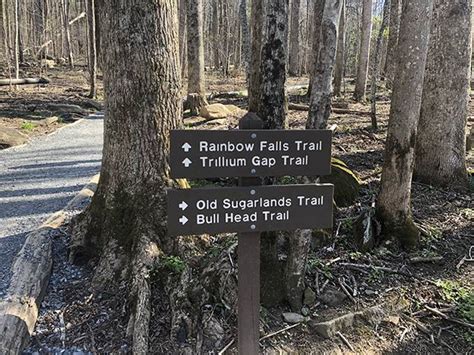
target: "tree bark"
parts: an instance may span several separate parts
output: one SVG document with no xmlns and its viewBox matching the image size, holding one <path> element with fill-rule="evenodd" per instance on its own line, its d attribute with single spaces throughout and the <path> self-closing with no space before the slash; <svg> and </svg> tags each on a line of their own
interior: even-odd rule
<svg viewBox="0 0 474 355">
<path fill-rule="evenodd" d="M 369 63 L 370 47 L 371 36 L 372 28 L 372 12 L 373 0 L 363 0 L 362 22 L 361 33 L 361 40 L 358 63 L 358 68 L 357 73 L 355 90 L 354 95 L 355 100 L 360 102 L 365 100 L 367 79 L 368 67 Z"/>
<path fill-rule="evenodd" d="M 326 0 L 318 0 L 314 5 L 314 22 L 312 44 L 312 48 L 309 61 L 310 62 L 309 75 L 310 76 L 307 95 L 310 97 L 312 92 L 312 87 L 317 66 L 320 50 L 321 40 L 321 29 L 323 16 L 325 5 Z"/>
<path fill-rule="evenodd" d="M 249 112 L 258 112 L 260 105 L 260 90 L 262 78 L 260 66 L 261 66 L 261 56 L 262 46 L 263 30 L 264 12 L 265 8 L 263 5 L 265 1 L 252 1 L 251 14 L 251 51 L 250 66 L 248 90 L 249 104 Z"/>
<path fill-rule="evenodd" d="M 373 68 L 372 66 L 371 89 L 371 113 L 372 129 L 376 132 L 378 128 L 377 121 L 376 104 L 377 82 L 380 72 L 380 68 L 382 57 L 382 44 L 384 33 L 389 21 L 390 13 L 390 0 L 385 0 L 383 12 L 383 17 L 382 21 L 377 38 L 376 46 L 375 50 Z"/>
<path fill-rule="evenodd" d="M 321 28 L 321 45 L 318 60 L 314 74 L 310 102 L 310 108 L 306 125 L 306 129 L 325 129 L 331 112 L 332 88 L 332 76 L 335 64 L 338 33 L 339 21 L 343 0 L 336 0 L 332 1 L 326 1 Z"/>
<path fill-rule="evenodd" d="M 115 288 L 121 283 L 128 282 L 129 297 L 128 308 L 130 319 L 127 331 L 133 342 L 132 353 L 147 354 L 148 326 L 150 315 L 150 272 L 161 252 L 171 253 L 175 239 L 167 237 L 166 220 L 166 188 L 172 185 L 169 178 L 169 131 L 178 127 L 181 120 L 180 75 L 176 0 L 142 0 L 134 2 L 135 6 L 130 6 L 129 0 L 103 0 L 101 6 L 103 12 L 102 33 L 103 67 L 107 117 L 104 129 L 104 144 L 101 174 L 97 190 L 89 207 L 75 224 L 71 259 L 99 257 L 94 277 L 94 284 L 102 289 Z"/>
<path fill-rule="evenodd" d="M 419 233 L 412 219 L 410 199 L 415 147 L 417 128 L 420 112 L 425 67 L 429 41 L 433 0 L 405 0 L 401 19 L 399 43 L 397 52 L 398 58 L 397 76 L 394 84 L 388 129 L 384 163 L 382 172 L 381 185 L 376 207 L 378 218 L 382 221 L 383 235 L 397 238 L 403 246 L 410 248 L 417 245 L 419 238 Z"/>
<path fill-rule="evenodd" d="M 246 73 L 248 73 L 250 60 L 250 36 L 248 19 L 247 12 L 247 0 L 240 0 L 239 13 L 241 29 L 242 47 L 243 60 L 244 66 Z"/>
<path fill-rule="evenodd" d="M 89 50 L 89 62 L 90 84 L 90 89 L 89 98 L 95 98 L 97 93 L 96 83 L 97 71 L 97 60 L 96 37 L 95 28 L 96 30 L 95 17 L 95 0 L 87 0 L 88 2 L 87 7 L 88 15 L 88 30 Z"/>
<path fill-rule="evenodd" d="M 19 59 L 20 45 L 19 40 L 20 42 L 19 25 L 19 0 L 15 0 L 14 7 L 14 65 L 15 79 L 19 79 Z"/>
<path fill-rule="evenodd" d="M 300 45 L 300 22 L 301 4 L 301 0 L 292 0 L 291 8 L 290 39 L 289 65 L 289 74 L 293 76 L 300 76 L 300 54 L 301 50 Z"/>
<path fill-rule="evenodd" d="M 62 6 L 63 12 L 63 17 L 64 21 L 63 23 L 65 36 L 65 40 L 66 50 L 68 57 L 69 65 L 71 69 L 74 68 L 74 61 L 72 49 L 70 32 L 69 19 L 69 0 L 63 0 Z"/>
<path fill-rule="evenodd" d="M 187 46 L 186 31 L 187 26 L 186 15 L 187 10 L 186 9 L 186 0 L 179 0 L 179 34 L 180 52 L 181 74 L 183 78 L 187 72 Z"/>
<path fill-rule="evenodd" d="M 402 0 L 391 0 L 391 2 L 389 32 L 385 73 L 386 87 L 390 89 L 392 88 L 393 80 L 394 80 L 396 65 L 396 53 L 398 41 L 400 26 L 400 21 Z"/>
<path fill-rule="evenodd" d="M 341 96 L 342 92 L 342 84 L 344 79 L 345 53 L 345 17 L 345 1 L 343 1 L 340 18 L 338 34 L 336 58 L 334 80 L 334 96 Z"/>
<path fill-rule="evenodd" d="M 199 114 L 201 108 L 207 105 L 205 94 L 204 57 L 203 19 L 203 0 L 194 0 L 192 1 L 186 1 L 187 5 L 187 37 L 188 71 L 188 94 L 197 94 L 200 98 L 198 106 L 191 107 L 192 114 Z"/>
<path fill-rule="evenodd" d="M 435 0 L 431 30 L 430 45 L 427 60 L 423 92 L 420 121 L 418 125 L 418 132 L 416 149 L 415 172 L 416 179 L 425 183 L 445 187 L 468 187 L 465 136 L 468 112 L 470 81 L 471 39 L 471 24 L 472 2 L 468 0 Z"/>
<path fill-rule="evenodd" d="M 288 55 L 288 10 L 289 0 L 273 0 L 268 2 L 266 9 L 266 14 L 264 24 L 264 34 L 261 58 L 261 70 L 260 105 L 258 112 L 258 116 L 263 120 L 265 129 L 282 129 L 287 127 L 286 115 L 287 113 L 287 103 L 285 91 L 286 75 L 286 66 Z"/>
</svg>

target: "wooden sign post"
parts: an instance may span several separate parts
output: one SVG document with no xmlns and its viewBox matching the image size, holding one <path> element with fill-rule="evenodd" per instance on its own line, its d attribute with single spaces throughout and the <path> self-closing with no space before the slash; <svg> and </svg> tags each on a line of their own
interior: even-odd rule
<svg viewBox="0 0 474 355">
<path fill-rule="evenodd" d="M 248 114 L 240 122 L 238 131 L 224 131 L 177 130 L 171 132 L 171 176 L 175 178 L 206 178 L 228 176 L 239 176 L 239 187 L 172 190 L 168 192 L 168 232 L 173 235 L 191 235 L 207 233 L 238 232 L 238 343 L 239 355 L 256 355 L 259 351 L 260 271 L 260 232 L 267 231 L 321 228 L 332 227 L 333 202 L 334 186 L 327 184 L 317 184 L 270 186 L 262 186 L 262 176 L 300 175 L 305 176 L 330 174 L 331 140 L 331 131 L 306 130 L 302 131 L 288 130 L 270 131 L 262 130 L 262 122 L 255 114 Z"/>
</svg>

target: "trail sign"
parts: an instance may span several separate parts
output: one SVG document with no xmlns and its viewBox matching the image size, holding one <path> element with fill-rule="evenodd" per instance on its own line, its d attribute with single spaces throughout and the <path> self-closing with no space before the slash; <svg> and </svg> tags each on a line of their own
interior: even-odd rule
<svg viewBox="0 0 474 355">
<path fill-rule="evenodd" d="M 168 191 L 168 224 L 169 232 L 174 235 L 187 235 L 207 233 L 238 232 L 248 232 L 324 228 L 332 228 L 333 200 L 333 185 L 325 184 L 309 184 L 303 185 L 265 186 L 247 187 L 212 188 L 174 190 Z"/>
<path fill-rule="evenodd" d="M 326 175 L 330 174 L 330 165 L 332 134 L 331 130 L 238 130 L 228 131 L 206 130 L 172 130 L 171 135 L 171 174 L 173 178 L 204 178 L 238 176 L 243 177 L 266 176 L 307 176 Z"/>
</svg>

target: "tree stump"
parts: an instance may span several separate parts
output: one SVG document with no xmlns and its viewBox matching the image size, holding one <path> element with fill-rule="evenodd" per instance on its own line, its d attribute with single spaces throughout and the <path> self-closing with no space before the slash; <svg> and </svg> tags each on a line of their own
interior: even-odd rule
<svg viewBox="0 0 474 355">
<path fill-rule="evenodd" d="M 187 99 L 185 104 L 185 108 L 190 109 L 192 115 L 195 116 L 199 115 L 203 107 L 204 107 L 208 105 L 206 98 L 202 96 L 197 93 L 190 93 L 192 94 L 188 94 Z"/>
</svg>

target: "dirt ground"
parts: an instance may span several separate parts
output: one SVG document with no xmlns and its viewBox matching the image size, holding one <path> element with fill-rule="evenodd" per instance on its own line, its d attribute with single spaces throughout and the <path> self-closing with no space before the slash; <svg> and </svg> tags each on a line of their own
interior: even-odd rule
<svg viewBox="0 0 474 355">
<path fill-rule="evenodd" d="M 390 102 L 386 93 L 381 92 L 378 106 L 380 130 L 375 134 L 370 128 L 370 117 L 366 115 L 332 114 L 329 123 L 338 125 L 334 136 L 333 155 L 343 160 L 362 182 L 361 194 L 350 206 L 337 208 L 333 230 L 323 238 L 315 238 L 306 276 L 307 285 L 316 293 L 316 301 L 307 306 L 308 320 L 293 328 L 261 341 L 262 351 L 267 354 L 279 353 L 390 354 L 422 353 L 437 354 L 472 354 L 474 347 L 474 273 L 472 261 L 474 254 L 474 193 L 437 188 L 414 182 L 412 196 L 414 219 L 423 231 L 422 243 L 416 253 L 405 253 L 389 243 L 378 244 L 370 253 L 358 252 L 352 229 L 358 216 L 369 209 L 379 187 Z M 35 332 L 27 352 L 67 349 L 81 349 L 96 353 L 127 352 L 130 345 L 125 341 L 126 321 L 124 299 L 126 288 L 113 294 L 93 292 L 90 287 L 92 264 L 80 267 L 68 264 L 66 254 L 70 231 L 67 225 L 55 238 L 54 246 L 55 260 L 53 275 Z M 54 72 L 58 85 L 54 89 L 30 88 L 18 93 L 0 93 L 13 101 L 1 102 L 0 123 L 8 121 L 3 112 L 12 110 L 11 103 L 17 100 L 71 100 L 86 93 L 85 81 L 80 74 Z M 401 310 L 396 315 L 342 330 L 340 335 L 325 339 L 315 333 L 312 323 L 374 306 L 401 304 Z M 152 353 L 161 354 L 182 352 L 169 335 L 171 310 L 164 290 L 156 287 L 150 335 Z M 210 260 L 218 261 L 221 257 L 237 259 L 236 250 L 228 248 L 236 243 L 235 235 L 212 236 L 212 247 L 193 259 L 191 269 L 199 270 Z M 226 353 L 235 353 L 236 314 L 217 303 L 208 305 L 225 324 L 213 354 L 232 343 Z M 267 335 L 289 327 L 282 319 L 282 312 L 290 311 L 286 306 L 270 309 L 262 308 L 261 336 Z M 244 91 L 245 85 L 243 78 L 224 79 L 212 76 L 209 80 L 209 92 Z M 197 129 L 226 129 L 237 126 L 237 120 L 233 118 L 222 121 L 185 121 L 185 127 Z M 327 289 L 343 292 L 341 282 L 351 296 L 343 295 L 337 305 L 329 306 L 320 299 Z M 303 129 L 307 113 L 302 111 L 289 111 L 290 128 Z M 367 112 L 370 106 L 353 103 L 349 84 L 345 96 L 338 100 L 347 103 L 350 111 Z M 245 107 L 245 96 L 232 99 L 216 99 L 212 101 Z M 290 103 L 308 103 L 302 91 L 290 94 Z M 306 78 L 291 78 L 291 84 L 306 84 Z M 474 169 L 474 155 L 472 150 L 468 157 L 469 168 Z M 442 316 L 435 314 L 430 309 L 441 310 Z M 232 268 L 232 276 L 237 277 L 237 268 Z"/>
</svg>

